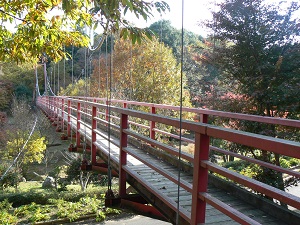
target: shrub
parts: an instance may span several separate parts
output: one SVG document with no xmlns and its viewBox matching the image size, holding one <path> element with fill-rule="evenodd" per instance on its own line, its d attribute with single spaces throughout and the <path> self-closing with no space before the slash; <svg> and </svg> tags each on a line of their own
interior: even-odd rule
<svg viewBox="0 0 300 225">
<path fill-rule="evenodd" d="M 15 193 L 4 194 L 0 196 L 0 202 L 6 200 L 4 199 L 8 199 L 8 201 L 12 203 L 13 207 L 19 207 L 19 206 L 31 204 L 33 201 L 37 204 L 45 205 L 47 204 L 49 199 L 63 199 L 67 201 L 76 202 L 77 202 L 83 197 L 90 197 L 97 196 L 99 197 L 106 189 L 105 190 L 97 188 L 97 189 L 88 190 L 87 192 L 83 193 L 84 192 L 73 190 L 75 191 L 60 191 L 62 192 L 44 190 L 42 191 L 34 191 Z"/>
<path fill-rule="evenodd" d="M 47 213 L 51 212 L 48 206 L 44 207 L 36 204 L 36 203 L 33 202 L 29 205 L 24 205 L 19 207 L 14 210 L 14 216 L 19 217 L 17 218 L 27 217 L 30 222 L 33 223 L 40 221 L 50 220 L 50 216 Z"/>
<path fill-rule="evenodd" d="M 236 160 L 234 161 L 230 161 L 222 163 L 222 166 L 226 168 L 231 169 L 235 171 L 239 171 L 240 172 L 246 168 L 250 165 L 250 163 L 242 160 Z"/>
<path fill-rule="evenodd" d="M 8 213 L 7 211 L 3 210 L 4 211 L 0 211 L 0 224 L 3 225 L 12 225 L 17 224 L 17 220 L 18 221 L 17 217 L 14 216 Z"/>
<path fill-rule="evenodd" d="M 96 198 L 96 196 L 92 197 L 94 198 L 89 197 L 85 197 L 80 199 L 80 201 L 79 201 L 82 206 L 85 206 L 89 208 L 90 211 L 91 209 L 91 213 L 96 213 L 99 207 L 101 207 L 103 205 L 103 201 L 100 201 L 102 200 Z"/>
<path fill-rule="evenodd" d="M 77 203 L 64 201 L 65 200 L 59 199 L 61 200 L 56 201 L 57 207 L 58 208 L 57 215 L 58 218 L 68 218 L 70 221 L 71 222 L 80 217 L 81 213 L 77 210 L 81 208 L 81 205 L 78 201 Z"/>
<path fill-rule="evenodd" d="M 0 202 L 0 211 L 7 211 L 11 209 L 12 207 L 12 203 L 9 202 L 8 199 L 6 199 Z"/>
<path fill-rule="evenodd" d="M 14 214 L 14 215 L 18 217 L 22 217 L 33 214 L 37 210 L 39 206 L 36 203 L 32 202 L 32 203 L 28 205 L 24 205 L 19 207 L 15 209 Z"/>
<path fill-rule="evenodd" d="M 96 221 L 99 222 L 104 221 L 106 217 L 106 215 L 103 211 L 99 210 L 96 215 Z"/>
<path fill-rule="evenodd" d="M 49 213 L 48 208 L 42 209 L 44 208 L 37 207 L 33 214 L 32 215 L 29 219 L 29 221 L 34 223 L 36 222 L 49 220 L 50 218 L 50 217 L 47 213 L 48 211 Z"/>
</svg>

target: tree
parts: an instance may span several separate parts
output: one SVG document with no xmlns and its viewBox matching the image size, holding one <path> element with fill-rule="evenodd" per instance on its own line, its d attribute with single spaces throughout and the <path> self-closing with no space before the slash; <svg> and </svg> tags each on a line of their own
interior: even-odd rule
<svg viewBox="0 0 300 225">
<path fill-rule="evenodd" d="M 0 80 L 0 111 L 8 112 L 7 111 L 9 110 L 11 102 L 12 94 L 13 92 L 12 83 L 4 80 Z"/>
<path fill-rule="evenodd" d="M 212 64 L 203 63 L 199 60 L 199 56 L 203 55 L 212 45 L 210 40 L 207 40 L 202 37 L 184 29 L 183 32 L 183 71 L 185 72 L 187 79 L 187 86 L 189 90 L 191 96 L 191 100 L 194 106 L 207 106 L 203 100 L 207 92 L 217 91 L 215 90 L 219 88 L 218 79 L 218 71 Z M 161 20 L 150 25 L 149 29 L 151 29 L 156 35 L 158 39 L 164 43 L 168 47 L 172 48 L 173 53 L 179 63 L 181 60 L 182 52 L 181 54 L 182 40 L 182 31 L 171 26 L 171 22 L 166 20 Z"/>
<path fill-rule="evenodd" d="M 113 68 L 111 81 L 112 85 L 112 97 L 132 100 L 176 105 L 180 105 L 180 68 L 172 53 L 172 50 L 161 43 L 155 38 L 151 41 L 144 41 L 139 45 L 133 45 L 129 42 L 121 39 L 116 41 L 114 48 L 113 61 Z M 102 56 L 100 60 L 101 69 L 99 66 L 99 61 L 94 60 L 94 70 L 92 76 L 92 80 L 91 95 L 102 97 L 106 97 L 106 94 L 109 88 L 107 90 L 107 78 L 109 79 L 110 64 L 106 64 L 106 57 Z M 190 106 L 190 99 L 188 91 L 185 88 L 184 93 L 183 105 Z M 187 78 L 183 77 L 184 87 Z M 99 88 L 99 81 L 100 83 L 100 91 Z"/>
<path fill-rule="evenodd" d="M 220 10 L 213 14 L 214 20 L 206 24 L 214 31 L 214 38 L 221 41 L 221 45 L 216 45 L 211 54 L 212 60 L 218 67 L 224 71 L 223 75 L 227 77 L 238 86 L 239 93 L 245 94 L 255 101 L 255 106 L 257 114 L 271 116 L 281 116 L 286 112 L 299 111 L 300 107 L 298 99 L 300 79 L 299 72 L 300 63 L 299 58 L 299 44 L 295 38 L 300 35 L 300 32 L 297 18 L 293 18 L 293 14 L 299 7 L 299 3 L 293 2 L 283 13 L 282 6 L 267 5 L 263 0 L 228 0 L 223 3 L 219 4 Z"/>
<path fill-rule="evenodd" d="M 18 138 L 13 139 L 12 141 L 8 141 L 7 144 L 6 148 L 9 159 L 13 159 L 17 157 L 20 153 L 22 158 L 19 159 L 19 164 L 26 164 L 36 162 L 41 163 L 43 158 L 43 153 L 46 148 L 45 139 L 44 137 L 39 137 L 38 133 L 34 133 L 27 144 L 24 151 L 22 153 L 22 148 L 25 143 L 26 139 L 24 139 L 29 135 L 25 134 L 20 133 L 22 132 L 18 132 L 13 134 Z"/>
<path fill-rule="evenodd" d="M 120 39 L 115 42 L 112 61 L 110 61 L 110 55 L 102 55 L 101 58 L 94 61 L 94 70 L 91 79 L 91 84 L 90 95 L 103 98 L 109 96 L 116 99 L 124 99 L 143 102 L 151 102 L 161 104 L 180 105 L 181 77 L 180 67 L 177 62 L 170 48 L 165 46 L 155 38 L 150 41 L 142 41 L 140 45 L 132 45 L 131 41 Z M 183 87 L 182 105 L 187 107 L 191 106 L 189 92 L 186 88 L 186 77 L 183 73 Z M 179 112 L 175 111 L 161 109 L 157 113 L 167 116 L 179 117 Z M 139 106 L 130 106 L 134 109 L 149 112 L 149 107 Z M 178 132 L 177 130 L 173 130 L 169 127 L 159 124 L 158 127 L 166 131 Z M 182 118 L 187 119 L 192 115 L 188 113 L 184 113 Z M 146 121 L 135 119 L 135 122 L 147 124 Z M 113 61 L 112 72 L 110 75 L 110 63 Z M 146 128 L 145 133 L 150 132 Z M 139 126 L 135 128 L 141 129 Z M 99 66 L 99 61 L 100 59 L 100 69 Z"/>
<path fill-rule="evenodd" d="M 180 61 L 181 54 L 182 36 L 181 38 L 182 32 L 182 31 L 173 27 L 171 24 L 171 21 L 167 20 L 160 20 L 150 25 L 149 28 L 151 30 L 155 33 L 157 38 L 161 41 L 167 46 L 171 48 L 172 48 L 173 53 L 177 60 Z M 197 35 L 192 32 L 185 30 L 184 31 L 184 38 L 183 43 L 184 47 L 192 46 L 194 45 L 195 46 L 199 44 L 203 39 L 203 37 Z"/>
<path fill-rule="evenodd" d="M 6 145 L 0 153 L 1 155 L 1 159 L 10 164 L 12 166 L 8 167 L 11 168 L 14 174 L 18 175 L 18 178 L 25 175 L 26 171 L 26 167 L 31 163 L 36 162 L 41 163 L 44 155 L 43 154 L 46 147 L 45 137 L 42 137 L 38 131 L 35 125 L 37 120 L 32 112 L 31 108 L 26 101 L 14 99 L 12 107 L 12 118 L 11 122 L 9 126 L 5 127 L 6 136 Z M 16 187 L 18 186 L 19 178 L 14 182 Z M 1 180 L 2 179 L 5 174 L 2 174 Z"/>
<path fill-rule="evenodd" d="M 71 182 L 75 181 L 80 183 L 81 189 L 83 191 L 85 191 L 88 185 L 93 179 L 97 179 L 98 177 L 96 173 L 91 171 L 83 171 L 79 168 L 82 164 L 82 157 L 78 157 L 78 158 L 73 159 L 68 167 L 66 172 L 68 181 Z"/>
<path fill-rule="evenodd" d="M 287 116 L 299 115 L 300 107 L 298 98 L 300 85 L 300 81 L 299 70 L 300 66 L 299 55 L 299 44 L 296 39 L 300 36 L 299 23 L 299 19 L 295 17 L 294 13 L 300 6 L 298 2 L 293 2 L 286 8 L 280 5 L 270 5 L 262 0 L 227 0 L 222 3 L 218 4 L 219 10 L 213 13 L 213 20 L 205 24 L 214 31 L 212 36 L 220 43 L 213 47 L 212 51 L 208 54 L 211 63 L 218 67 L 224 77 L 231 83 L 230 86 L 235 87 L 235 94 L 242 94 L 254 104 L 248 108 L 248 112 L 261 115 L 282 117 Z M 255 175 L 258 180 L 275 186 L 281 189 L 285 189 L 281 173 L 270 173 L 270 170 L 263 167 Z M 239 125 L 239 129 L 243 129 L 249 131 L 271 136 L 276 136 L 276 127 L 272 125 L 262 125 L 255 123 L 246 122 Z M 253 149 L 247 149 L 252 154 L 254 158 L 273 163 L 280 166 L 280 155 L 261 151 L 257 154 Z"/>
<path fill-rule="evenodd" d="M 5 163 L 1 162 L 0 169 L 1 178 L 0 181 L 0 189 L 3 190 L 6 188 L 11 187 L 16 187 L 18 185 L 20 178 L 20 174 L 15 172 L 16 171 L 11 170 L 7 172 L 5 176 L 3 176 L 9 167 L 10 165 L 7 163 Z"/>
<path fill-rule="evenodd" d="M 90 92 L 89 94 L 90 84 L 89 79 L 86 80 L 82 78 L 83 79 L 80 79 L 73 84 L 69 84 L 66 88 L 66 89 L 61 88 L 59 95 L 76 96 L 89 96 Z"/>
<path fill-rule="evenodd" d="M 132 12 L 137 18 L 142 17 L 145 21 L 152 16 L 152 9 L 154 8 L 160 12 L 166 11 L 169 7 L 164 1 L 156 1 L 152 2 L 131 0 L 127 1 L 119 0 L 103 0 L 93 1 L 93 6 L 91 1 L 79 0 L 67 1 L 69 0 L 52 0 L 6 1 L 2 0 L 0 3 L 0 19 L 2 23 L 8 25 L 0 27 L 0 61 L 33 62 L 37 62 L 46 55 L 50 58 L 56 61 L 67 56 L 63 46 L 88 46 L 89 42 L 88 36 L 82 32 L 84 27 L 94 28 L 98 25 L 102 27 L 104 36 L 111 32 L 113 33 L 121 29 L 121 34 L 124 38 L 128 37 L 134 42 L 141 40 L 142 34 L 146 33 L 149 37 L 150 33 L 145 30 L 130 26 L 129 22 L 123 18 L 127 11 Z M 13 30 L 7 29 L 15 23 L 17 24 Z"/>
<path fill-rule="evenodd" d="M 35 89 L 36 82 L 35 77 L 35 68 L 29 63 L 18 64 L 14 62 L 9 62 L 5 63 L 2 63 L 2 75 L 0 75 L 0 83 L 4 83 L 4 89 L 7 92 L 3 95 L 3 99 L 11 103 L 14 95 L 18 99 L 32 99 L 33 93 Z M 43 69 L 39 64 L 37 67 L 38 77 L 40 84 L 44 83 Z M 43 87 L 41 87 L 41 91 L 43 91 Z M 10 104 L 7 105 L 10 107 Z M 0 89 L 1 91 L 1 86 Z"/>
</svg>

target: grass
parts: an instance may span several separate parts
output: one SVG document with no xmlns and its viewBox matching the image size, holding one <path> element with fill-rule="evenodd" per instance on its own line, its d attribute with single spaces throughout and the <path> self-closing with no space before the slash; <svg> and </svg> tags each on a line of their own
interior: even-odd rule
<svg viewBox="0 0 300 225">
<path fill-rule="evenodd" d="M 13 187 L 9 187 L 4 190 L 0 190 L 0 195 L 6 194 L 9 193 L 16 193 L 27 192 L 35 190 L 37 191 L 39 190 L 43 191 L 42 186 L 42 182 L 38 181 L 31 181 L 27 182 L 20 182 L 20 183 L 17 190 Z"/>
<path fill-rule="evenodd" d="M 65 219 L 71 222 L 82 216 L 91 215 L 99 221 L 104 220 L 107 214 L 117 214 L 121 212 L 118 210 L 105 208 L 104 202 L 104 198 L 107 187 L 103 187 L 90 185 L 84 194 L 81 190 L 79 185 L 67 185 L 67 191 L 58 192 L 54 190 L 46 190 L 41 188 L 41 182 L 21 182 L 18 190 L 11 188 L 6 189 L 0 192 L 0 224 L 32 224 L 37 222 L 61 219 Z"/>
<path fill-rule="evenodd" d="M 26 182 L 20 182 L 20 184 L 17 190 L 15 188 L 11 187 L 9 187 L 4 190 L 0 190 L 0 196 L 15 193 L 19 193 L 38 192 L 53 192 L 54 190 L 47 189 L 43 189 L 42 186 L 42 182 L 38 181 L 30 181 Z M 89 185 L 86 192 L 88 193 L 91 192 L 97 192 L 97 191 L 101 192 L 105 192 L 107 189 L 108 188 L 104 186 L 94 185 Z M 67 191 L 72 191 L 79 192 L 82 190 L 81 189 L 79 185 L 67 185 Z"/>
</svg>

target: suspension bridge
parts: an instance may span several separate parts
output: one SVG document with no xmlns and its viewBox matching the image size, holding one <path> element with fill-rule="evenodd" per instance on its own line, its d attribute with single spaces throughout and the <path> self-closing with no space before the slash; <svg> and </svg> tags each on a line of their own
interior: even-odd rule
<svg viewBox="0 0 300 225">
<path fill-rule="evenodd" d="M 108 190 L 106 203 L 112 205 L 123 205 L 160 218 L 175 224 L 300 224 L 300 198 L 284 191 L 220 166 L 210 158 L 214 155 L 221 154 L 237 158 L 267 169 L 276 171 L 284 176 L 300 178 L 300 173 L 296 170 L 288 169 L 240 154 L 212 146 L 213 140 L 224 140 L 234 143 L 287 157 L 300 159 L 300 143 L 283 139 L 213 125 L 208 122 L 215 118 L 226 118 L 232 121 L 246 121 L 277 126 L 287 127 L 293 131 L 300 128 L 300 121 L 287 119 L 274 118 L 194 108 L 181 108 L 183 112 L 193 114 L 198 121 L 179 120 L 178 118 L 164 116 L 164 112 L 180 112 L 180 107 L 175 106 L 131 101 L 85 97 L 47 96 L 37 96 L 37 105 L 49 118 L 66 139 L 74 136 L 75 142 L 70 146 L 69 151 L 86 153 L 89 157 L 82 164 L 81 169 L 101 172 L 119 178 L 119 187 L 117 195 Z M 183 151 L 182 146 L 189 144 L 193 146 L 191 151 Z M 177 132 L 169 132 L 161 128 L 162 124 Z M 148 112 L 136 110 L 138 106 L 143 106 Z M 127 191 L 133 188 L 137 194 L 132 194 Z M 168 142 L 169 138 L 181 142 Z M 184 131 L 188 136 L 178 131 Z"/>
</svg>

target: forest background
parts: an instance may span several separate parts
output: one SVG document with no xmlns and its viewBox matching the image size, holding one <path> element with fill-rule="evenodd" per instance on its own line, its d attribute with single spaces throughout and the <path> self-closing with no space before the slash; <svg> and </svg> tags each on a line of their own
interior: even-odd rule
<svg viewBox="0 0 300 225">
<path fill-rule="evenodd" d="M 102 39 L 102 47 L 95 51 L 91 51 L 86 47 L 80 47 L 79 42 L 87 46 L 87 37 L 80 39 L 84 29 L 79 27 L 74 34 L 76 41 L 59 42 L 64 38 L 69 41 L 68 36 L 56 36 L 47 48 L 37 48 L 26 58 L 20 53 L 12 51 L 11 58 L 7 55 L 2 54 L 0 89 L 0 110 L 3 114 L 12 115 L 13 98 L 31 100 L 36 90 L 34 64 L 38 62 L 37 70 L 40 92 L 44 94 L 43 54 L 48 52 L 46 66 L 50 85 L 55 94 L 64 95 L 106 97 L 108 93 L 107 78 L 111 73 L 111 97 L 130 100 L 179 105 L 181 101 L 180 92 L 181 64 L 182 66 L 184 91 L 182 105 L 226 111 L 284 118 L 299 119 L 300 111 L 299 97 L 300 87 L 300 69 L 299 18 L 294 15 L 299 9 L 299 3 L 295 2 L 285 5 L 273 5 L 261 0 L 227 0 L 218 4 L 211 20 L 203 21 L 202 25 L 210 29 L 211 33 L 205 38 L 184 29 L 182 42 L 182 31 L 171 26 L 170 21 L 161 20 L 150 25 L 145 32 L 137 28 L 133 29 L 128 23 L 125 30 L 115 24 L 110 28 L 115 31 L 113 35 L 109 35 Z M 211 123 L 241 130 L 299 141 L 299 131 L 281 127 L 260 125 L 252 123 L 218 120 Z M 284 183 L 281 174 L 246 164 L 242 165 L 233 158 L 222 157 L 222 161 L 246 174 L 259 180 L 283 189 L 288 185 Z M 262 152 L 218 140 L 213 140 L 215 146 L 264 160 L 279 165 L 291 167 L 300 163 L 269 153 Z M 2 149 L 14 149 L 16 142 L 7 139 L 8 135 L 1 137 Z M 43 149 L 43 140 L 39 136 L 34 143 Z M 95 35 L 94 40 L 98 40 L 104 35 Z M 61 46 L 56 52 L 55 41 Z M 7 129 L 2 120 L 1 130 Z M 35 51 L 39 53 L 39 58 L 32 55 Z M 149 37 L 153 31 L 157 36 Z M 10 158 L 17 154 L 12 153 Z"/>
</svg>

